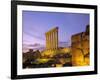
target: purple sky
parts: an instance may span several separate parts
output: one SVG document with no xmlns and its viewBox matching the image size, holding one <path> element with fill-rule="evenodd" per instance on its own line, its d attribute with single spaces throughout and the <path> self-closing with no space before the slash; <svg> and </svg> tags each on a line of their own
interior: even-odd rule
<svg viewBox="0 0 100 80">
<path fill-rule="evenodd" d="M 85 31 L 86 25 L 89 24 L 89 14 L 71 13 L 66 13 L 56 12 L 58 13 L 54 12 L 44 12 L 28 11 L 23 11 L 22 15 L 23 31 L 23 44 L 35 44 L 37 43 L 45 45 L 45 32 L 46 32 L 53 28 L 54 27 L 58 26 L 59 28 L 59 42 L 69 42 L 72 34 L 78 33 L 84 31 Z"/>
</svg>

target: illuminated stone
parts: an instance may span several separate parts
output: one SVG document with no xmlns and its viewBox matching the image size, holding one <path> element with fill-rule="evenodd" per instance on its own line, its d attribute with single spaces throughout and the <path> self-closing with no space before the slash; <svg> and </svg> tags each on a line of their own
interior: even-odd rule
<svg viewBox="0 0 100 80">
<path fill-rule="evenodd" d="M 55 28 L 54 28 L 49 31 L 45 33 L 46 39 L 46 49 L 48 50 L 49 48 L 49 50 L 53 49 L 57 49 L 58 47 L 58 27 L 57 27 Z"/>
<path fill-rule="evenodd" d="M 89 40 L 89 26 L 87 26 L 85 32 L 83 32 L 76 34 L 72 35 L 71 39 L 72 43 L 71 45 L 72 53 L 72 65 L 74 66 L 78 66 L 89 65 L 90 63 L 90 58 L 89 57 L 90 53 Z"/>
</svg>

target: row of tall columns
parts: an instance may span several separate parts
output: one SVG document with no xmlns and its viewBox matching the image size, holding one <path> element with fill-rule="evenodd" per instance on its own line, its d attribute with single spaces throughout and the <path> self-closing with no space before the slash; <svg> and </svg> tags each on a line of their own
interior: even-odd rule
<svg viewBox="0 0 100 80">
<path fill-rule="evenodd" d="M 57 27 L 47 32 L 46 32 L 45 36 L 46 34 L 46 49 L 57 49 L 58 47 L 58 28 Z"/>
</svg>

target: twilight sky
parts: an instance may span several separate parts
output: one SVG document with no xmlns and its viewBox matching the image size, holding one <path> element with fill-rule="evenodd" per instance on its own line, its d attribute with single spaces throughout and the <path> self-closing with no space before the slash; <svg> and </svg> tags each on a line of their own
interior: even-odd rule
<svg viewBox="0 0 100 80">
<path fill-rule="evenodd" d="M 59 42 L 69 42 L 71 38 L 71 35 L 74 34 L 84 31 L 85 31 L 86 25 L 89 24 L 89 14 L 75 13 L 66 13 L 58 12 L 60 13 L 56 12 L 44 12 L 28 11 L 23 11 L 22 14 L 23 34 L 23 44 L 36 44 L 36 43 L 40 44 L 45 45 L 45 32 L 46 32 L 53 28 L 57 26 L 58 28 L 59 26 Z"/>
</svg>

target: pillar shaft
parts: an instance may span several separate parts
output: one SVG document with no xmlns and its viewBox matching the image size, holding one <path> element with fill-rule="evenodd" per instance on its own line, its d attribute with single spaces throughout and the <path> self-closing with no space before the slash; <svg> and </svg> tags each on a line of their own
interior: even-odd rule
<svg viewBox="0 0 100 80">
<path fill-rule="evenodd" d="M 46 33 L 46 49 L 57 49 L 58 47 L 58 28 L 57 27 L 51 30 Z"/>
<path fill-rule="evenodd" d="M 49 49 L 53 49 L 51 47 L 51 38 L 52 36 L 50 31 L 49 36 L 50 40 L 49 38 L 50 41 L 49 42 Z"/>
</svg>

